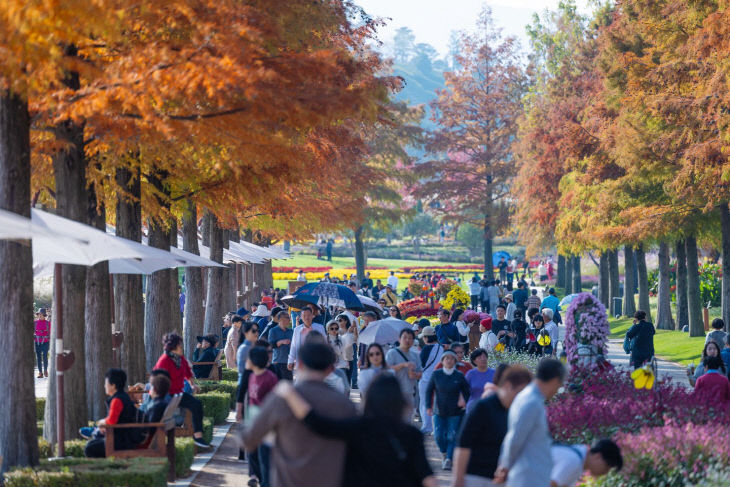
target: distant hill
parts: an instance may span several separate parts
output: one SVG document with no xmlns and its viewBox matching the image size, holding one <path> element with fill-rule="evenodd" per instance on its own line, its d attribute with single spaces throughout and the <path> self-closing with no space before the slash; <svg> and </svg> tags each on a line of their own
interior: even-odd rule
<svg viewBox="0 0 730 487">
<path fill-rule="evenodd" d="M 412 105 L 425 105 L 427 113 L 421 125 L 428 130 L 432 129 L 436 126 L 430 119 L 430 111 L 429 104 L 436 96 L 436 90 L 444 88 L 444 82 L 443 73 L 445 66 L 442 61 L 437 61 L 434 67 L 431 63 L 417 62 L 419 58 L 415 58 L 405 63 L 394 63 L 393 68 L 394 74 L 403 77 L 406 82 L 405 88 L 397 94 L 396 99 L 400 101 L 406 101 Z"/>
</svg>

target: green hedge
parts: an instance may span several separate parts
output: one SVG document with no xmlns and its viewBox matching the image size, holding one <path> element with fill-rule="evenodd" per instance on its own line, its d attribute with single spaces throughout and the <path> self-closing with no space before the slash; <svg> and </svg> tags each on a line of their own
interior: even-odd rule
<svg viewBox="0 0 730 487">
<path fill-rule="evenodd" d="M 204 415 L 212 418 L 214 424 L 223 424 L 228 416 L 231 409 L 230 402 L 230 394 L 221 392 L 209 392 L 202 394 L 197 394 L 195 397 L 202 402 Z"/>
<path fill-rule="evenodd" d="M 230 408 L 234 410 L 237 396 L 237 381 L 225 381 L 197 381 L 196 384 L 201 388 L 201 393 L 216 392 L 220 392 L 230 394 L 231 398 L 230 403 Z"/>
<path fill-rule="evenodd" d="M 32 469 L 28 468 L 14 470 L 5 474 L 5 487 L 117 487 L 124 486 L 147 487 L 166 487 L 166 481 L 168 466 L 166 458 L 98 459 L 74 458 L 54 461 L 43 460 L 40 465 Z"/>
<path fill-rule="evenodd" d="M 223 381 L 232 381 L 237 383 L 238 379 L 238 371 L 235 369 L 224 368 L 222 370 L 222 377 Z"/>
<path fill-rule="evenodd" d="M 64 442 L 65 448 L 65 456 L 75 458 L 84 458 L 84 451 L 87 441 L 83 439 L 78 439 L 76 440 L 69 440 Z M 39 450 L 39 458 L 49 458 L 54 456 L 54 449 L 44 438 L 40 437 L 38 438 Z"/>
<path fill-rule="evenodd" d="M 43 421 L 37 421 L 37 436 L 39 436 L 39 437 L 43 435 L 43 429 L 44 425 Z"/>
<path fill-rule="evenodd" d="M 175 459 L 175 472 L 176 478 L 184 478 L 188 476 L 190 471 L 190 468 L 193 462 L 195 451 L 195 445 L 192 438 L 175 438 L 175 445 L 176 454 Z"/>
<path fill-rule="evenodd" d="M 212 418 L 208 417 L 203 417 L 203 438 L 205 442 L 209 444 L 212 440 L 213 436 L 213 427 L 214 423 Z"/>
<path fill-rule="evenodd" d="M 36 398 L 36 411 L 37 421 L 44 421 L 44 416 L 46 400 L 45 398 Z"/>
</svg>

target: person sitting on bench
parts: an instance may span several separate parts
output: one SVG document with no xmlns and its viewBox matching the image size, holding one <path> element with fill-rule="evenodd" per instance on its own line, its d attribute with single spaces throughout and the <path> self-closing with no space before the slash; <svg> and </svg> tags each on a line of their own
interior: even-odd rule
<svg viewBox="0 0 730 487">
<path fill-rule="evenodd" d="M 218 338 L 215 335 L 197 336 L 197 344 L 193 354 L 193 372 L 196 378 L 201 379 L 207 379 L 210 375 L 213 365 L 195 365 L 195 362 L 201 362 L 206 363 L 215 362 L 219 351 L 215 347 Z"/>
<path fill-rule="evenodd" d="M 107 417 L 97 421 L 97 426 L 100 431 L 96 433 L 94 438 L 87 442 L 84 452 L 86 457 L 92 457 L 101 458 L 105 457 L 105 437 L 101 435 L 105 425 L 132 423 L 138 422 L 137 409 L 131 399 L 125 391 L 127 376 L 123 370 L 112 368 L 105 374 L 105 391 L 108 397 L 107 404 L 109 411 Z M 134 449 L 142 441 L 141 434 L 136 427 L 115 431 L 114 438 L 114 446 L 116 450 Z"/>
</svg>

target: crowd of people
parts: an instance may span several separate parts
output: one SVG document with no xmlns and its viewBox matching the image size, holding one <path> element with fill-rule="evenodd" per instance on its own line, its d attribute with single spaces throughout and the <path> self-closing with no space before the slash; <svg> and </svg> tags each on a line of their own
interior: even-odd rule
<svg viewBox="0 0 730 487">
<path fill-rule="evenodd" d="M 110 412 L 92 428 L 82 428 L 81 435 L 88 439 L 87 456 L 105 456 L 105 426 L 120 423 L 160 421 L 171 397 L 179 395 L 181 408 L 190 411 L 195 444 L 207 449 L 202 433 L 202 404 L 196 397 L 196 379 L 207 379 L 219 354 L 224 354 L 227 367 L 239 371 L 235 416 L 240 423 L 241 459 L 247 459 L 251 485 L 437 485 L 425 452 L 424 436 L 432 435 L 442 456 L 441 469 L 453 471 L 453 486 L 510 485 L 575 485 L 585 469 L 598 476 L 621 466 L 620 451 L 609 439 L 590 445 L 554 445 L 549 436 L 543 404 L 562 387 L 566 367 L 556 358 L 558 301 L 552 288 L 542 299 L 520 279 L 514 291 L 493 281 L 483 288 L 491 290 L 470 309 L 440 310 L 437 327 L 424 318 L 401 330 L 396 343 L 359 343 L 359 335 L 376 321 L 401 317 L 395 302 L 388 306 L 387 294 L 398 290 L 398 278 L 392 274 L 381 294 L 373 294 L 378 284 L 355 285 L 361 293 L 368 290 L 384 305 L 382 313 L 371 311 L 355 314 L 346 310 L 325 309 L 312 304 L 295 311 L 279 300 L 273 303 L 258 302 L 225 315 L 220 333 L 199 337 L 191 362 L 183 354 L 183 338 L 173 332 L 164 337 L 163 352 L 151 373 L 142 404 L 136 404 L 126 391 L 126 375 L 119 368 L 108 371 L 105 384 Z M 489 355 L 511 349 L 543 356 L 535 376 L 522 366 L 501 364 L 495 369 L 489 367 Z M 114 435 L 115 449 L 135 448 L 150 440 L 150 432 L 131 427 L 127 432 Z M 360 394 L 360 411 L 350 399 L 352 390 Z M 43 339 L 43 323 L 36 325 L 38 339 Z M 485 312 L 487 318 L 471 319 Z"/>
</svg>

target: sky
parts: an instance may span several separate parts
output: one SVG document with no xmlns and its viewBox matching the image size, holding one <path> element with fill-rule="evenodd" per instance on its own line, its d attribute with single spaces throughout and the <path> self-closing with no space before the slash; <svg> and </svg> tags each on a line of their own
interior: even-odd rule
<svg viewBox="0 0 730 487">
<path fill-rule="evenodd" d="M 516 36 L 522 43 L 523 50 L 527 50 L 527 38 L 525 34 L 525 26 L 531 22 L 533 13 L 556 8 L 559 0 L 377 0 L 355 0 L 367 13 L 375 17 L 390 18 L 387 22 L 387 26 L 379 30 L 379 37 L 381 41 L 387 42 L 391 40 L 396 29 L 403 26 L 411 28 L 416 37 L 416 42 L 425 42 L 437 49 L 442 56 L 447 53 L 450 34 L 452 30 L 472 30 L 483 5 L 487 3 L 492 9 L 495 24 L 503 28 L 503 34 Z M 588 0 L 575 0 L 581 12 L 589 12 Z"/>
</svg>

